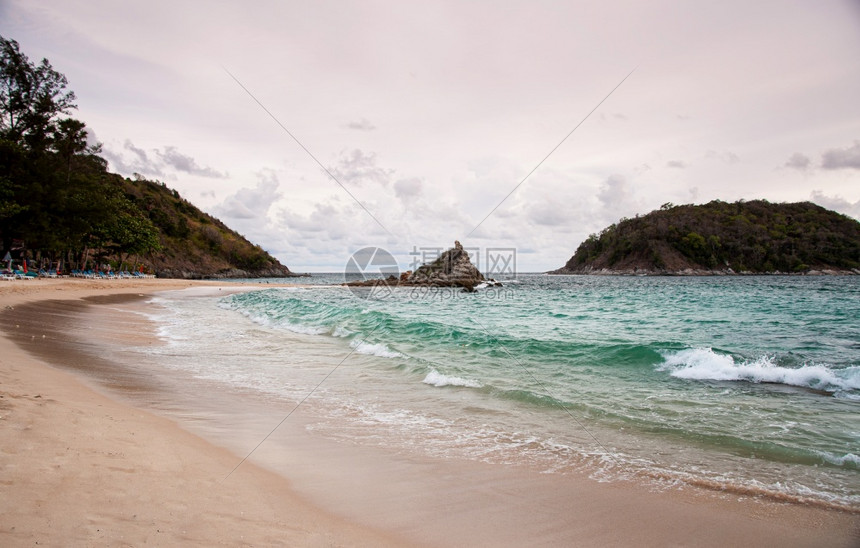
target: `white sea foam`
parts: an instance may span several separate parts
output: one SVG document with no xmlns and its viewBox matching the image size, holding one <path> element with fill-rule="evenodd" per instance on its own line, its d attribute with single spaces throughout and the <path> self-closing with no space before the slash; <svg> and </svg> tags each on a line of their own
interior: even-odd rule
<svg viewBox="0 0 860 548">
<path fill-rule="evenodd" d="M 743 381 L 758 383 L 774 383 L 832 391 L 860 390 L 860 367 L 851 367 L 840 369 L 832 369 L 825 365 L 806 365 L 796 368 L 785 367 L 775 364 L 770 356 L 763 356 L 753 361 L 736 362 L 732 356 L 715 352 L 709 348 L 685 349 L 664 355 L 664 361 L 657 369 L 671 372 L 672 377 L 694 380 Z"/>
<path fill-rule="evenodd" d="M 483 386 L 477 381 L 454 376 L 449 376 L 440 373 L 434 369 L 428 373 L 422 382 L 426 384 L 438 387 L 451 386 L 457 386 L 475 388 L 479 388 Z"/>
<path fill-rule="evenodd" d="M 345 338 L 351 336 L 353 332 L 341 326 L 336 326 L 332 332 L 332 337 Z"/>
<path fill-rule="evenodd" d="M 369 355 L 373 355 L 385 358 L 400 358 L 407 357 L 402 354 L 391 349 L 383 343 L 369 343 L 359 339 L 355 339 L 349 344 L 357 353 Z"/>
<path fill-rule="evenodd" d="M 860 468 L 860 456 L 850 453 L 843 455 L 838 455 L 824 451 L 816 451 L 824 460 L 834 465 L 852 468 Z"/>
</svg>

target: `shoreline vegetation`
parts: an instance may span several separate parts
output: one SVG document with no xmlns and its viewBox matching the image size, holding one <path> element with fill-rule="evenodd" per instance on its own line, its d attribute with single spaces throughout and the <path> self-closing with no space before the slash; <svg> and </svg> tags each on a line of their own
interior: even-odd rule
<svg viewBox="0 0 860 548">
<path fill-rule="evenodd" d="M 807 202 L 797 203 L 771 203 L 765 200 L 743 201 L 728 203 L 717 200 L 703 205 L 682 205 L 664 204 L 661 209 L 633 219 L 624 219 L 591 236 L 578 247 L 575 253 L 565 265 L 549 274 L 624 275 L 684 275 L 707 276 L 743 275 L 860 275 L 860 221 Z"/>
<path fill-rule="evenodd" d="M 159 181 L 150 181 L 136 173 L 131 179 L 108 171 L 108 161 L 103 157 L 101 144 L 91 142 L 91 134 L 84 122 L 68 116 L 77 106 L 75 93 L 67 89 L 68 79 L 54 69 L 46 58 L 35 64 L 19 49 L 18 42 L 0 36 L 0 245 L 0 260 L 11 273 L 14 262 L 23 272 L 43 270 L 67 273 L 73 270 L 107 273 L 129 271 L 179 279 L 281 277 L 299 276 L 260 247 L 201 210 Z"/>
<path fill-rule="evenodd" d="M 283 477 L 246 461 L 227 482 L 223 479 L 242 457 L 185 431 L 175 423 L 124 401 L 119 395 L 135 388 L 108 364 L 95 364 L 86 356 L 98 348 L 90 338 L 98 336 L 99 325 L 93 325 L 85 339 L 63 343 L 64 326 L 85 318 L 109 326 L 111 336 L 158 344 L 149 321 L 120 307 L 167 290 L 224 288 L 213 282 L 162 280 L 119 280 L 114 285 L 80 279 L 55 279 L 36 284 L 0 284 L 0 294 L 6 306 L 0 317 L 4 330 L 0 348 L 0 477 L 5 495 L 0 502 L 0 537 L 7 544 L 50 543 L 263 544 L 381 546 L 481 544 L 510 545 L 518 544 L 516 516 L 543 532 L 532 540 L 535 545 L 583 544 L 630 545 L 635 543 L 713 546 L 748 544 L 853 546 L 860 537 L 860 523 L 857 513 L 691 487 L 654 491 L 629 481 L 602 483 L 580 476 L 549 476 L 510 466 L 397 456 L 395 468 L 386 464 L 394 457 L 339 442 L 332 452 L 311 451 L 316 472 L 331 476 L 326 488 L 356 502 L 353 511 L 329 507 L 310 493 L 295 490 L 296 478 Z M 344 461 L 356 474 L 380 479 L 377 489 L 352 493 L 356 486 L 338 483 Z M 391 504 L 391 495 L 404 498 L 396 517 L 363 517 L 374 504 Z M 304 428 L 290 428 L 291 447 L 314 447 Z M 75 368 L 76 363 L 109 369 L 88 374 Z M 115 367 L 145 371 L 147 364 L 133 363 Z M 384 525 L 394 519 L 409 526 Z M 396 487 L 408 478 L 404 492 Z"/>
</svg>

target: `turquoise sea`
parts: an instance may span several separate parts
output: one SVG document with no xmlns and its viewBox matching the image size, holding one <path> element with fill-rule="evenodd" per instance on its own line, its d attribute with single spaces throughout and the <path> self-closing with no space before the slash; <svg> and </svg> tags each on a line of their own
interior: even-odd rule
<svg viewBox="0 0 860 548">
<path fill-rule="evenodd" d="M 331 285 L 343 278 L 333 275 L 297 280 L 318 285 L 186 298 L 165 294 L 155 299 L 161 310 L 156 319 L 167 344 L 147 351 L 164 366 L 184 370 L 192 377 L 258 394 L 288 410 L 300 403 L 317 417 L 306 426 L 316 434 L 347 443 L 383 446 L 430 456 L 534 467 L 548 473 L 585 472 L 600 481 L 643 481 L 662 489 L 698 485 L 746 496 L 770 496 L 860 509 L 860 277 L 607 277 L 524 275 L 471 295 L 457 291 L 402 288 L 370 295 Z"/>
</svg>

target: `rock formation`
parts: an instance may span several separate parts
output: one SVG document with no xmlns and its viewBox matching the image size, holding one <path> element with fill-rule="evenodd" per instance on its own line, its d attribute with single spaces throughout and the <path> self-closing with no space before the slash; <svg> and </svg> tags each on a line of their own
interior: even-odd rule
<svg viewBox="0 0 860 548">
<path fill-rule="evenodd" d="M 473 292 L 478 284 L 490 282 L 494 285 L 502 285 L 496 282 L 485 278 L 472 263 L 468 254 L 459 241 L 455 241 L 454 246 L 443 253 L 435 261 L 423 265 L 413 272 L 409 271 L 402 273 L 399 277 L 391 276 L 387 278 L 344 283 L 348 286 L 373 286 L 378 285 L 420 287 L 459 287 L 468 292 Z"/>
<path fill-rule="evenodd" d="M 405 279 L 405 284 L 410 285 L 425 285 L 445 287 L 462 287 L 470 290 L 483 281 L 484 277 L 471 262 L 468 252 L 464 249 L 459 241 L 455 241 L 454 246 L 443 253 L 431 263 L 423 265 Z"/>
</svg>

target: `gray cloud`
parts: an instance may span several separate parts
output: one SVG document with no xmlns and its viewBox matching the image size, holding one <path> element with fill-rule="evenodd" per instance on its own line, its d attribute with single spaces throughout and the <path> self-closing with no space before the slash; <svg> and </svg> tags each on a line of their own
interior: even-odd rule
<svg viewBox="0 0 860 548">
<path fill-rule="evenodd" d="M 617 120 L 624 121 L 628 121 L 628 116 L 622 113 L 616 113 L 618 112 L 610 114 L 602 113 L 601 112 L 599 116 L 601 120 L 605 121 L 611 118 Z"/>
<path fill-rule="evenodd" d="M 117 151 L 104 147 L 102 154 L 116 171 L 127 176 L 136 173 L 144 176 L 153 177 L 164 177 L 164 172 L 161 168 L 160 163 L 151 159 L 146 152 L 146 151 L 135 146 L 130 140 L 125 140 L 122 151 Z M 123 151 L 127 151 L 130 158 L 126 158 L 126 154 Z"/>
<path fill-rule="evenodd" d="M 695 186 L 694 187 L 690 187 L 688 190 L 690 198 L 694 203 L 699 197 L 699 188 Z"/>
<path fill-rule="evenodd" d="M 372 131 L 376 129 L 376 126 L 368 120 L 364 118 L 357 121 L 350 122 L 345 126 L 349 129 L 361 131 Z"/>
<path fill-rule="evenodd" d="M 548 201 L 542 201 L 529 208 L 528 211 L 529 219 L 537 225 L 554 227 L 568 225 L 571 223 L 571 212 L 570 207 L 567 203 Z"/>
<path fill-rule="evenodd" d="M 175 146 L 165 146 L 162 151 L 156 150 L 154 151 L 164 165 L 171 167 L 178 171 L 209 178 L 225 178 L 227 174 L 217 171 L 210 167 L 202 167 L 198 165 L 195 159 L 187 155 L 180 153 Z"/>
<path fill-rule="evenodd" d="M 150 160 L 147 154 L 144 150 L 137 147 L 129 140 L 126 140 L 124 144 L 124 149 L 129 151 L 136 157 L 138 161 L 145 164 L 149 164 Z"/>
<path fill-rule="evenodd" d="M 684 169 L 689 166 L 684 162 L 679 160 L 672 160 L 667 162 L 666 166 L 670 168 L 683 169 Z"/>
<path fill-rule="evenodd" d="M 828 170 L 841 169 L 860 169 L 860 140 L 854 142 L 853 146 L 842 149 L 832 149 L 825 151 L 822 155 L 822 160 L 821 167 Z"/>
<path fill-rule="evenodd" d="M 811 165 L 811 159 L 807 156 L 801 153 L 794 153 L 786 162 L 783 167 L 786 167 L 802 171 L 805 171 L 809 169 Z"/>
<path fill-rule="evenodd" d="M 814 190 L 810 196 L 813 202 L 824 207 L 844 214 L 860 220 L 860 199 L 856 202 L 852 203 L 840 196 L 827 196 L 820 190 Z"/>
<path fill-rule="evenodd" d="M 121 151 L 104 148 L 103 154 L 115 170 L 125 175 L 136 173 L 151 177 L 164 177 L 167 169 L 177 172 L 182 172 L 194 175 L 211 178 L 224 178 L 228 175 L 208 167 L 200 167 L 194 158 L 182 153 L 174 146 L 164 146 L 162 150 L 152 149 L 150 154 L 145 150 L 134 145 L 128 138 L 124 143 Z"/>
</svg>

